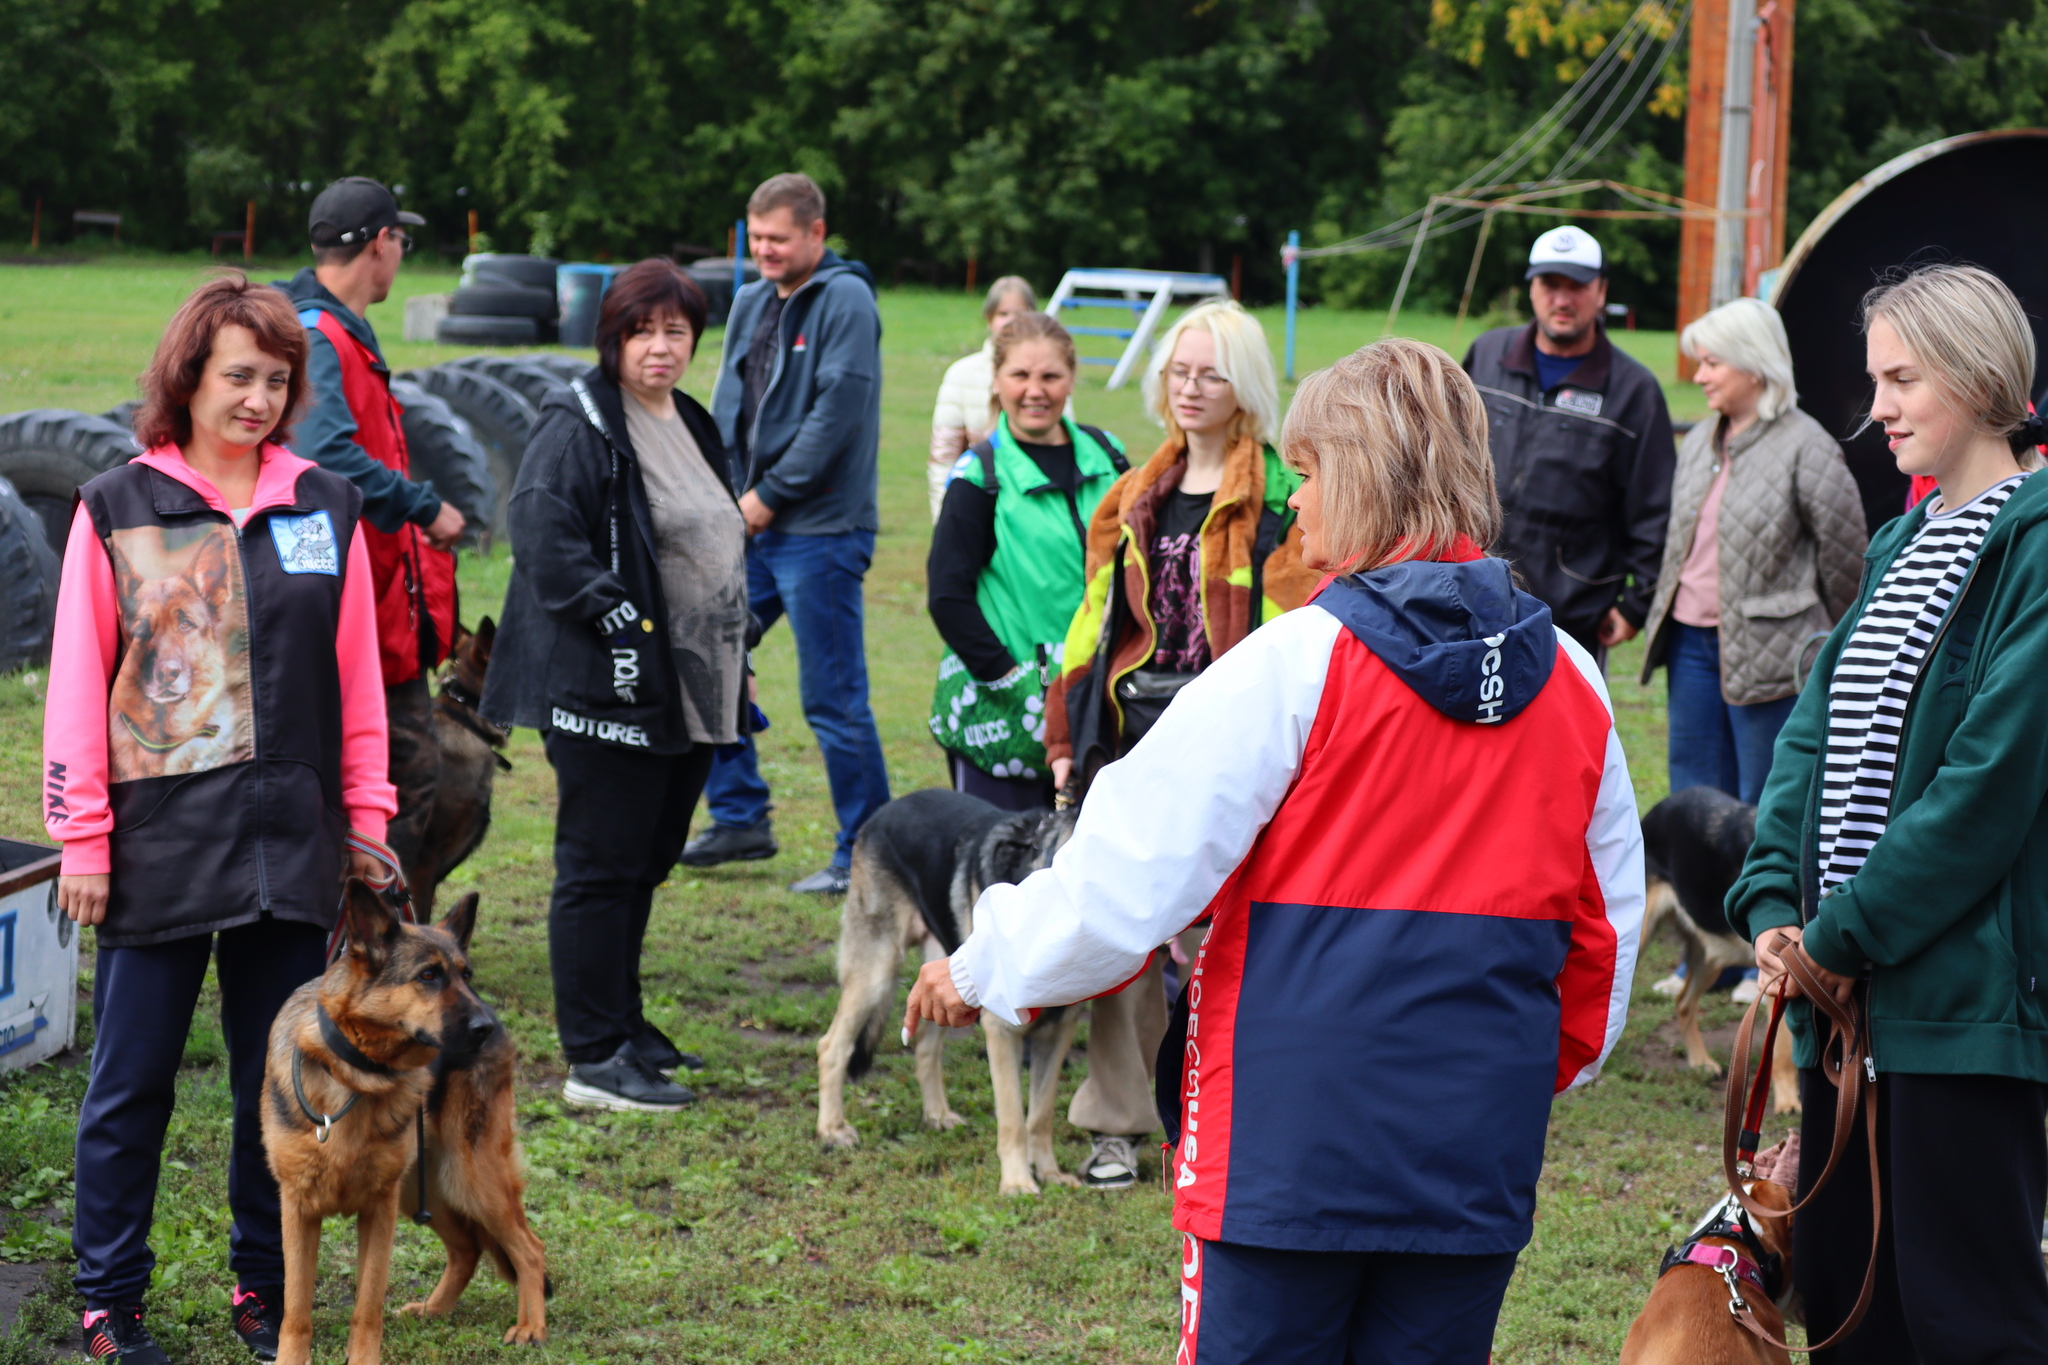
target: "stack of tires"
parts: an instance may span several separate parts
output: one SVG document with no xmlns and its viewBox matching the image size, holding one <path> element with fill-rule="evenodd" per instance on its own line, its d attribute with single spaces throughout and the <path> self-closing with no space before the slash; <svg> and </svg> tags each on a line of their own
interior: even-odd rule
<svg viewBox="0 0 2048 1365">
<path fill-rule="evenodd" d="M 707 300 L 707 326 L 722 326 L 728 317 L 733 299 L 735 280 L 733 259 L 729 257 L 712 257 L 695 260 L 686 267 L 686 271 L 705 293 Z M 753 283 L 761 277 L 752 259 L 744 262 L 744 283 Z"/>
<path fill-rule="evenodd" d="M 465 259 L 462 278 L 449 300 L 449 314 L 436 324 L 436 340 L 442 344 L 506 346 L 543 344 L 554 341 L 559 314 L 556 274 L 560 261 L 547 257 L 494 253 L 471 255 Z"/>
<path fill-rule="evenodd" d="M 77 488 L 96 475 L 126 462 L 139 452 L 130 426 L 107 416 L 54 409 L 37 409 L 0 416 L 0 672 L 47 658 L 54 619 L 59 571 Z"/>
</svg>

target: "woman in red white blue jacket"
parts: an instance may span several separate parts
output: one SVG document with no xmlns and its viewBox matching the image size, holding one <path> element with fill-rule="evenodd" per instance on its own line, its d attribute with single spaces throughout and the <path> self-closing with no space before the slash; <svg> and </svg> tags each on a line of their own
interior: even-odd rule
<svg viewBox="0 0 2048 1365">
<path fill-rule="evenodd" d="M 922 971 L 908 1014 L 960 1026 L 985 1007 L 1006 1020 L 1108 991 L 1141 970 L 1151 949 L 1206 913 L 1215 923 L 1191 970 L 1159 1073 L 1179 1076 L 1176 1146 L 1167 1157 L 1183 1239 L 1180 1365 L 1283 1361 L 1484 1362 L 1516 1255 L 1528 1241 L 1552 1095 L 1594 1078 L 1623 1027 L 1645 896 L 1640 831 L 1629 778 L 1599 668 L 1497 560 L 1481 555 L 1500 527 L 1481 398 L 1450 356 L 1418 342 L 1389 339 L 1305 380 L 1285 424 L 1283 456 L 1307 478 L 1295 497 L 1306 563 L 1332 574 L 1307 607 L 1266 624 L 1184 689 L 1144 741 L 1095 779 L 1073 837 L 1045 871 L 983 893 L 961 949 Z"/>
</svg>

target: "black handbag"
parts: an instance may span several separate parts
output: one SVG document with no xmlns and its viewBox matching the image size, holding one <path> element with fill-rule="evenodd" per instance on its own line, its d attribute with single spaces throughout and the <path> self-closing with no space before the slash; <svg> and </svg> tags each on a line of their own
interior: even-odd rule
<svg viewBox="0 0 2048 1365">
<path fill-rule="evenodd" d="M 1116 685 L 1116 693 L 1122 715 L 1121 752 L 1127 754 L 1159 719 L 1178 692 L 1199 674 L 1140 668 L 1120 679 Z"/>
</svg>

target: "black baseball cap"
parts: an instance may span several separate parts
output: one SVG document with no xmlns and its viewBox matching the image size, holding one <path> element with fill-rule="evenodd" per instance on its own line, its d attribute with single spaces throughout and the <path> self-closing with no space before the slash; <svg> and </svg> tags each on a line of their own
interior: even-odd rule
<svg viewBox="0 0 2048 1365">
<path fill-rule="evenodd" d="M 335 180 L 315 198 L 309 216 L 310 243 L 317 248 L 353 245 L 372 240 L 381 229 L 400 225 L 423 226 L 426 220 L 420 215 L 400 210 L 392 192 L 374 179 L 356 176 Z"/>
</svg>

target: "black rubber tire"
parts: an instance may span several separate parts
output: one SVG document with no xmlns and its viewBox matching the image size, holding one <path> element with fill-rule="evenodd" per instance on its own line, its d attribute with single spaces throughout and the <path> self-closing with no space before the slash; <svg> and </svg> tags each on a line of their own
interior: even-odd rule
<svg viewBox="0 0 2048 1365">
<path fill-rule="evenodd" d="M 10 481 L 20 500 L 41 517 L 47 543 L 60 557 L 68 535 L 77 488 L 98 474 L 125 463 L 140 451 L 131 431 L 101 416 L 60 409 L 36 409 L 0 416 L 0 476 Z"/>
<path fill-rule="evenodd" d="M 527 441 L 537 417 L 534 406 L 512 388 L 477 370 L 443 365 L 407 372 L 396 378 L 407 379 L 443 401 L 468 424 L 486 454 L 496 491 L 495 509 L 491 519 L 496 535 L 509 541 L 509 526 L 505 514 Z"/>
<path fill-rule="evenodd" d="M 408 378 L 393 379 L 390 392 L 404 409 L 402 424 L 408 448 L 412 478 L 432 483 L 437 493 L 462 513 L 468 525 L 465 543 L 487 546 L 492 531 L 501 524 L 498 494 L 487 453 L 469 425 L 447 403 Z"/>
<path fill-rule="evenodd" d="M 478 284 L 505 284 L 532 289 L 544 290 L 552 295 L 556 291 L 557 269 L 563 263 L 557 258 L 508 253 L 493 253 L 475 258 L 465 270 L 464 280 Z"/>
<path fill-rule="evenodd" d="M 552 292 L 501 285 L 477 285 L 458 288 L 449 298 L 450 316 L 525 317 L 545 321 L 552 321 L 558 314 L 557 298 Z"/>
<path fill-rule="evenodd" d="M 49 544 L 41 517 L 25 503 L 10 482 L 0 477 L 0 673 L 43 662 L 49 658 L 56 609 L 61 557 Z"/>
<path fill-rule="evenodd" d="M 128 400 L 106 411 L 101 416 L 128 431 L 133 431 L 135 415 L 141 406 L 141 400 Z"/>
<path fill-rule="evenodd" d="M 540 344 L 541 339 L 541 323 L 531 317 L 491 317 L 447 316 L 436 323 L 436 343 L 447 345 L 520 346 Z"/>
<path fill-rule="evenodd" d="M 592 367 L 592 363 L 574 355 L 557 351 L 539 351 L 519 358 L 523 361 L 539 365 L 549 370 L 564 384 L 574 379 L 583 377 Z"/>
<path fill-rule="evenodd" d="M 551 390 L 565 387 L 567 380 L 556 373 L 553 367 L 538 363 L 538 357 L 477 354 L 445 362 L 443 366 L 471 369 L 497 380 L 518 392 L 537 409 Z"/>
</svg>

